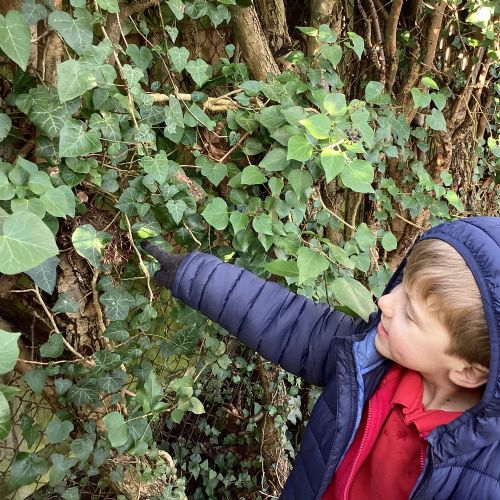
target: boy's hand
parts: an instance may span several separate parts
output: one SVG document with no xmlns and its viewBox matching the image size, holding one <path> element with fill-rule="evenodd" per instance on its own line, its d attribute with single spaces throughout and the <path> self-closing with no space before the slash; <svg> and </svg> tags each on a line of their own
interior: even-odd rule
<svg viewBox="0 0 500 500">
<path fill-rule="evenodd" d="M 165 252 L 157 246 L 147 241 L 142 241 L 141 246 L 144 250 L 155 258 L 160 264 L 160 269 L 155 273 L 154 278 L 157 283 L 161 286 L 170 289 L 172 286 L 176 271 L 185 255 L 182 255 Z"/>
</svg>

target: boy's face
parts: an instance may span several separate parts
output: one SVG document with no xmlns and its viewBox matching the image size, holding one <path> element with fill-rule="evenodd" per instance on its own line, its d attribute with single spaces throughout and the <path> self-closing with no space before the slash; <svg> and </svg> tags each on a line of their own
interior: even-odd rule
<svg viewBox="0 0 500 500">
<path fill-rule="evenodd" d="M 378 305 L 382 313 L 380 322 L 377 328 L 377 335 L 375 341 L 375 346 L 380 354 L 407 368 L 417 371 L 429 377 L 440 376 L 445 376 L 456 366 L 457 358 L 446 353 L 449 347 L 451 339 L 447 329 L 435 316 L 424 301 L 406 290 L 404 284 L 399 284 L 389 293 L 381 297 L 378 301 Z"/>
</svg>

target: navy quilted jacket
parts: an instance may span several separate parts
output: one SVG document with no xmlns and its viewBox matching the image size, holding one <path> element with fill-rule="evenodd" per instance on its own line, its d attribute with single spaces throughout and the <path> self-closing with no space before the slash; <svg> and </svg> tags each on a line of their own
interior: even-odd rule
<svg viewBox="0 0 500 500">
<path fill-rule="evenodd" d="M 368 323 L 354 319 L 323 304 L 317 304 L 275 283 L 258 278 L 251 273 L 206 254 L 194 253 L 184 258 L 176 272 L 172 289 L 174 295 L 222 326 L 264 357 L 313 384 L 325 387 L 313 410 L 292 471 L 282 494 L 283 499 L 298 500 L 321 499 L 359 426 L 363 405 L 373 394 L 391 363 L 379 355 L 374 346 L 375 330 L 380 314 L 374 312 Z M 472 271 L 481 292 L 491 337 L 491 353 L 490 376 L 481 402 L 447 425 L 437 427 L 428 438 L 429 445 L 424 469 L 411 495 L 415 499 L 465 499 L 500 500 L 500 372 L 499 368 L 500 330 L 500 218 L 477 217 L 455 221 L 431 229 L 421 238 L 439 238 L 451 244 L 463 257 Z M 404 267 L 403 261 L 389 283 L 387 291 L 401 280 Z"/>
</svg>

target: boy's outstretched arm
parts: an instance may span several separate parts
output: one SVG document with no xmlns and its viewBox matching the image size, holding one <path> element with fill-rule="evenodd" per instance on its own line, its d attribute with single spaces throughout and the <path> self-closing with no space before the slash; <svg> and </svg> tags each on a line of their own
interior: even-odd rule
<svg viewBox="0 0 500 500">
<path fill-rule="evenodd" d="M 185 255 L 170 254 L 145 241 L 141 246 L 161 263 L 161 268 L 155 275 L 156 282 L 171 289 L 173 295 L 219 324 L 265 358 L 282 366 L 286 371 L 302 377 L 310 383 L 323 386 L 332 374 L 335 352 L 334 338 L 350 336 L 361 332 L 365 324 L 362 320 L 357 320 L 324 304 L 318 304 L 292 292 L 287 288 L 256 276 L 252 273 L 234 265 L 225 263 L 213 256 L 197 252 Z"/>
</svg>

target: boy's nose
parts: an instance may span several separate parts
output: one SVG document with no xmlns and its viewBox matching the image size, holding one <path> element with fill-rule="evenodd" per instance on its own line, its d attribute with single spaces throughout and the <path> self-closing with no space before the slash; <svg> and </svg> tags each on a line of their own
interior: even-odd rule
<svg viewBox="0 0 500 500">
<path fill-rule="evenodd" d="M 386 317 L 391 317 L 392 315 L 392 309 L 390 294 L 386 294 L 379 298 L 377 303 L 379 308 Z"/>
</svg>

